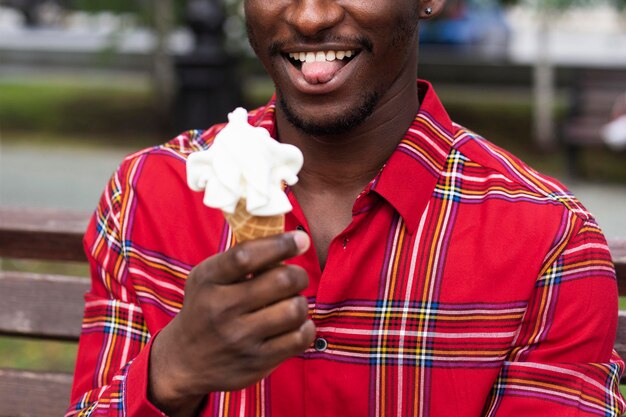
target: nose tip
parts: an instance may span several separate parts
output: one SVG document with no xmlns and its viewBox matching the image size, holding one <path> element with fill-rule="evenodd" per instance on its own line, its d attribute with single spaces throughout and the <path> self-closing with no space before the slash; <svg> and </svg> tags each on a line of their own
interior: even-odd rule
<svg viewBox="0 0 626 417">
<path fill-rule="evenodd" d="M 300 0 L 292 3 L 292 6 L 286 18 L 287 22 L 297 30 L 301 34 L 308 37 L 313 37 L 323 31 L 333 27 L 343 20 L 344 12 L 343 8 L 334 0 Z"/>
</svg>

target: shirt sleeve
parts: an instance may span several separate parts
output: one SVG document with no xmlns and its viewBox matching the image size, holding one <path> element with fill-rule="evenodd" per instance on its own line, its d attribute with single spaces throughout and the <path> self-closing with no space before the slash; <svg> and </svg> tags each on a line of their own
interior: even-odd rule
<svg viewBox="0 0 626 417">
<path fill-rule="evenodd" d="M 619 390 L 619 381 L 624 369 L 624 363 L 613 350 L 617 321 L 617 286 L 611 257 L 604 237 L 593 220 L 585 221 L 571 215 L 564 223 L 564 230 L 555 243 L 553 251 L 547 257 L 510 353 L 499 374 L 485 408 L 485 417 L 620 416 L 626 410 L 624 401 Z"/>
<path fill-rule="evenodd" d="M 85 297 L 85 308 L 70 404 L 66 416 L 155 416 L 160 417 L 164 415 L 147 400 L 148 367 L 151 338 L 141 307 L 138 303 L 128 275 L 123 219 L 125 211 L 125 183 L 129 169 L 123 164 L 109 182 L 85 235 L 84 243 L 91 270 L 92 287 Z"/>
</svg>

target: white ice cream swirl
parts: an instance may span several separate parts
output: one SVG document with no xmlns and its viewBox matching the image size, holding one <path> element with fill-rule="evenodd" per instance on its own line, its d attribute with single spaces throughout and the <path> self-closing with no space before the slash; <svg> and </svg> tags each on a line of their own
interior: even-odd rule
<svg viewBox="0 0 626 417">
<path fill-rule="evenodd" d="M 298 181 L 297 174 L 303 166 L 303 156 L 299 149 L 292 145 L 282 144 L 272 138 L 265 128 L 251 126 L 248 122 L 248 115 L 246 109 L 238 108 L 228 115 L 229 123 L 218 133 L 209 149 L 190 154 L 187 160 L 187 181 L 190 188 L 195 191 L 204 191 L 204 204 L 232 214 L 240 199 L 245 197 L 247 211 L 256 216 L 273 216 L 291 211 L 292 207 L 283 189 L 283 182 L 291 186 Z"/>
</svg>

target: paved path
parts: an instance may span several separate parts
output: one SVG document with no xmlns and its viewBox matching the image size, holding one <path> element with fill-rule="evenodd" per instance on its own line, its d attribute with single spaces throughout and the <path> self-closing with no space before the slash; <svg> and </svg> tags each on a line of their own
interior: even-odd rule
<svg viewBox="0 0 626 417">
<path fill-rule="evenodd" d="M 85 147 L 72 149 L 47 146 L 37 147 L 2 143 L 0 147 L 0 204 L 4 205 L 61 208 L 82 211 L 90 211 L 94 209 L 108 179 L 124 156 L 133 150 L 127 149 L 115 149 L 111 150 Z"/>
<path fill-rule="evenodd" d="M 83 211 L 91 211 L 96 206 L 99 196 L 111 174 L 125 155 L 132 152 L 132 149 L 107 149 L 88 147 L 71 149 L 45 146 L 36 147 L 12 143 L 0 145 L 0 204 L 5 205 L 62 208 Z M 582 182 L 566 184 L 596 217 L 609 237 L 626 237 L 626 185 L 607 185 Z"/>
</svg>

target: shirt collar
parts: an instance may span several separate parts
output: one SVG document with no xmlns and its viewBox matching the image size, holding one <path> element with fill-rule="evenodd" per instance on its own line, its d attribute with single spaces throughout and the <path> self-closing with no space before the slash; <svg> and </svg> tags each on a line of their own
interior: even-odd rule
<svg viewBox="0 0 626 417">
<path fill-rule="evenodd" d="M 420 80 L 417 85 L 421 100 L 420 108 L 414 120 L 388 161 L 371 185 L 371 189 L 390 203 L 399 213 L 403 218 L 410 232 L 414 232 L 418 225 L 422 214 L 434 190 L 445 164 L 451 149 L 455 134 L 458 130 L 453 124 L 430 83 Z"/>
<path fill-rule="evenodd" d="M 403 218 L 410 232 L 414 232 L 432 194 L 448 156 L 457 129 L 453 124 L 430 83 L 419 79 L 418 88 L 420 99 L 420 108 L 412 124 L 383 168 L 361 195 L 368 194 L 373 191 L 392 205 Z M 267 105 L 251 112 L 249 120 L 250 124 L 266 128 L 272 137 L 276 137 L 275 108 L 275 96 Z M 355 204 L 355 212 L 360 209 Z"/>
</svg>

